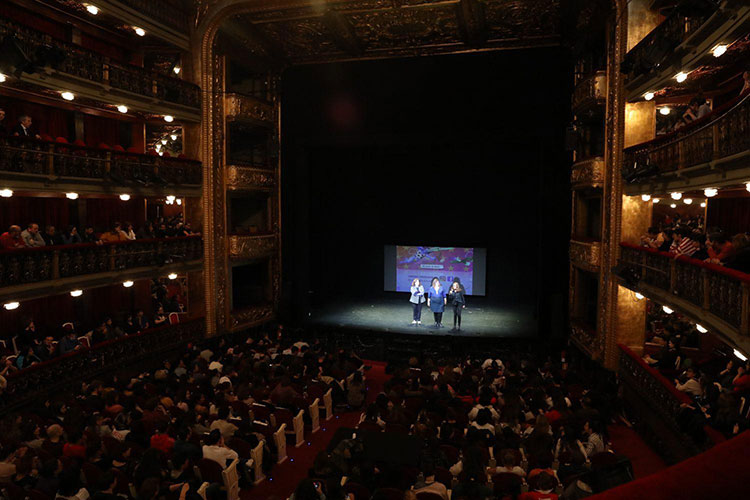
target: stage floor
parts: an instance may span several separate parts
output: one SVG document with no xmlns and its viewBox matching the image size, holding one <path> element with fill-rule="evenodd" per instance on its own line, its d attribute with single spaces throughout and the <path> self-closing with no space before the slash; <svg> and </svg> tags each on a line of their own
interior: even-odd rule
<svg viewBox="0 0 750 500">
<path fill-rule="evenodd" d="M 464 308 L 461 331 L 451 332 L 453 324 L 453 313 L 450 305 L 446 308 L 443 318 L 443 328 L 435 328 L 432 312 L 424 305 L 422 312 L 422 326 L 411 325 L 412 309 L 410 302 L 400 299 L 385 299 L 375 302 L 365 301 L 329 304 L 313 311 L 309 319 L 311 324 L 418 335 L 444 335 L 474 337 L 491 337 L 522 338 L 536 335 L 538 327 L 532 307 L 487 305 Z"/>
</svg>

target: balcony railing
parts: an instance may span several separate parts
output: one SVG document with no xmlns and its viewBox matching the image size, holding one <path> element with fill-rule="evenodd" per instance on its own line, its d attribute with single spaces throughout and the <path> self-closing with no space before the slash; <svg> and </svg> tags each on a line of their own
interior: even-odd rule
<svg viewBox="0 0 750 500">
<path fill-rule="evenodd" d="M 97 148 L 11 136 L 0 138 L 0 171 L 39 175 L 54 178 L 72 178 L 102 181 L 118 185 L 133 184 L 142 186 L 157 185 L 200 185 L 202 181 L 202 167 L 200 162 L 181 158 L 167 158 L 156 155 L 131 153 L 120 151 Z"/>
<path fill-rule="evenodd" d="M 203 252 L 202 236 L 198 235 L 193 236 L 129 241 L 125 242 L 96 244 L 92 243 L 7 250 L 0 250 L 0 288 L 5 287 L 100 273 L 113 272 L 144 267 L 161 266 L 174 262 L 186 262 L 202 258 Z"/>
<path fill-rule="evenodd" d="M 731 157 L 750 150 L 750 92 L 728 104 L 688 126 L 654 140 L 625 149 L 623 175 L 635 182 L 652 176 L 706 164 L 710 162 Z"/>
<path fill-rule="evenodd" d="M 146 16 L 158 22 L 182 32 L 189 32 L 190 22 L 189 14 L 184 7 L 184 3 L 179 0 L 162 0 L 158 1 L 148 0 L 120 0 L 125 4 Z"/>
<path fill-rule="evenodd" d="M 56 53 L 63 55 L 50 62 L 52 69 L 88 81 L 94 82 L 143 96 L 199 109 L 201 101 L 200 87 L 188 82 L 136 66 L 113 62 L 108 58 L 83 49 L 78 46 L 57 40 L 42 32 L 12 24 L 4 20 L 0 20 L 0 37 L 13 34 L 25 54 Z"/>
<path fill-rule="evenodd" d="M 623 384 L 623 397 L 639 421 L 636 426 L 640 430 L 650 430 L 647 437 L 655 440 L 659 450 L 669 462 L 679 461 L 700 452 L 707 447 L 725 440 L 722 434 L 707 425 L 703 428 L 706 434 L 706 442 L 696 442 L 687 435 L 679 419 L 682 405 L 694 405 L 693 400 L 686 394 L 680 391 L 658 371 L 643 361 L 640 356 L 624 345 L 619 345 L 620 350 L 618 374 Z"/>
<path fill-rule="evenodd" d="M 606 97 L 607 78 L 605 71 L 597 71 L 591 75 L 582 79 L 576 84 L 572 97 L 572 107 L 574 111 L 578 110 L 587 104 L 594 103 L 603 103 Z"/>
<path fill-rule="evenodd" d="M 717 265 L 682 256 L 675 258 L 673 254 L 663 252 L 626 243 L 621 243 L 622 252 L 621 259 L 624 264 L 631 264 L 633 270 L 641 281 L 648 285 L 671 293 L 707 312 L 729 325 L 744 337 L 750 335 L 749 327 L 750 311 L 750 275 Z"/>
<path fill-rule="evenodd" d="M 706 5 L 700 9 L 690 9 L 686 4 L 686 8 L 679 6 L 674 9 L 667 18 L 628 52 L 623 63 L 623 69 L 629 81 L 662 67 L 667 59 L 674 54 L 674 50 L 699 29 L 715 12 L 715 8 L 710 8 Z"/>
<path fill-rule="evenodd" d="M 30 367 L 7 376 L 7 387 L 0 398 L 0 415 L 37 399 L 42 400 L 58 391 L 69 389 L 74 382 L 89 379 L 106 372 L 124 368 L 143 367 L 163 357 L 165 353 L 176 349 L 188 342 L 199 341 L 205 335 L 205 322 L 202 318 L 180 324 L 153 328 L 138 333 L 95 345 L 89 348 L 82 348 L 57 358 L 30 366 Z"/>
</svg>

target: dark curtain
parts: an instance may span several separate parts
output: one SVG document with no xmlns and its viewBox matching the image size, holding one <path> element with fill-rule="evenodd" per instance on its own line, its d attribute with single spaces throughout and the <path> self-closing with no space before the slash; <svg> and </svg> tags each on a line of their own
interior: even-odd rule
<svg viewBox="0 0 750 500">
<path fill-rule="evenodd" d="M 723 229 L 729 236 L 750 231 L 750 198 L 746 197 L 734 197 L 732 198 L 716 198 L 708 200 L 707 213 L 707 228 L 718 227 Z"/>
<path fill-rule="evenodd" d="M 63 323 L 71 320 L 74 316 L 74 298 L 67 294 L 46 297 L 22 302 L 18 309 L 10 311 L 0 308 L 0 322 L 3 326 L 0 337 L 8 339 L 20 334 L 30 319 L 34 321 L 38 332 L 42 332 L 54 336 L 58 336 Z"/>
<path fill-rule="evenodd" d="M 0 198 L 0 232 L 6 232 L 9 226 L 15 224 L 25 229 L 30 222 L 36 222 L 42 231 L 46 225 L 54 225 L 58 231 L 62 231 L 71 223 L 70 208 L 71 201 L 64 198 L 37 198 L 15 196 L 11 198 Z"/>
<path fill-rule="evenodd" d="M 109 229 L 111 224 L 116 221 L 120 221 L 121 223 L 130 222 L 134 224 L 136 230 L 143 225 L 146 219 L 145 199 L 132 199 L 126 202 L 116 199 L 86 199 L 86 215 L 87 223 L 93 225 L 97 232 L 103 232 Z"/>
<path fill-rule="evenodd" d="M 23 115 L 29 115 L 32 119 L 32 128 L 36 130 L 39 134 L 46 134 L 54 138 L 59 137 L 63 137 L 70 141 L 74 139 L 74 118 L 72 112 L 43 105 L 28 102 L 18 101 L 5 101 L 0 104 L 6 112 L 6 117 L 3 123 L 4 127 L 9 130 L 18 122 L 18 118 Z"/>
<path fill-rule="evenodd" d="M 85 33 L 81 33 L 80 44 L 83 47 L 87 49 L 101 54 L 117 61 L 124 62 L 128 62 L 129 57 L 127 53 L 123 48 L 115 46 L 105 41 Z"/>
<path fill-rule="evenodd" d="M 100 143 L 105 143 L 111 147 L 119 143 L 119 127 L 120 123 L 116 120 L 101 117 L 92 115 L 83 114 L 84 130 L 84 140 L 86 144 L 92 147 L 98 147 Z"/>
<path fill-rule="evenodd" d="M 62 24 L 56 22 L 7 2 L 0 2 L 0 16 L 23 25 L 33 28 L 35 30 L 41 31 L 59 40 L 68 41 L 68 32 L 66 27 Z"/>
</svg>

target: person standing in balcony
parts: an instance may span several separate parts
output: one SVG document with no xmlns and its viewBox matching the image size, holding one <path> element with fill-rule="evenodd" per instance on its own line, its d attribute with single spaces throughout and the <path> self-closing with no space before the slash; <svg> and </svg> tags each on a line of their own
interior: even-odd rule
<svg viewBox="0 0 750 500">
<path fill-rule="evenodd" d="M 11 225 L 8 230 L 8 231 L 0 235 L 0 248 L 5 249 L 12 249 L 25 248 L 26 245 L 21 237 L 21 230 L 20 226 L 15 225 Z"/>
<path fill-rule="evenodd" d="M 45 241 L 42 236 L 39 232 L 39 225 L 33 222 L 28 224 L 28 228 L 21 233 L 21 237 L 24 243 L 28 247 L 41 247 L 46 245 Z"/>
<path fill-rule="evenodd" d="M 447 295 L 439 279 L 436 277 L 432 279 L 431 286 L 428 292 L 427 304 L 433 312 L 436 328 L 442 328 L 442 318 L 445 306 L 447 303 Z"/>
<path fill-rule="evenodd" d="M 31 138 L 42 139 L 36 131 L 32 129 L 32 120 L 30 116 L 26 115 L 21 115 L 18 120 L 18 124 L 11 130 L 11 134 L 14 136 L 33 137 Z"/>
<path fill-rule="evenodd" d="M 410 301 L 413 311 L 413 318 L 412 325 L 421 325 L 421 311 L 423 304 L 425 301 L 425 293 L 424 288 L 418 278 L 416 278 L 411 282 L 410 293 Z"/>
</svg>

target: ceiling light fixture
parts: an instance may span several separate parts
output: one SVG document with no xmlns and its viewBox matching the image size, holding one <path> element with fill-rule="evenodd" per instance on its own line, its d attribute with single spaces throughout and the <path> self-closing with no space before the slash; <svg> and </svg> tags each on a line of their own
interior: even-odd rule
<svg viewBox="0 0 750 500">
<path fill-rule="evenodd" d="M 177 273 L 170 273 L 168 276 L 169 279 L 172 280 L 176 279 L 178 277 Z"/>
<path fill-rule="evenodd" d="M 7 198 L 9 198 L 13 196 L 13 191 L 10 189 L 6 189 L 8 188 L 0 190 L 0 197 Z"/>
<path fill-rule="evenodd" d="M 170 136 L 171 140 L 176 141 L 178 137 L 178 135 L 176 134 L 171 134 Z"/>
<path fill-rule="evenodd" d="M 123 114 L 128 112 L 128 107 L 124 105 L 118 105 L 117 108 L 118 111 Z"/>
<path fill-rule="evenodd" d="M 73 297 L 79 297 L 83 294 L 83 290 L 79 290 L 81 289 L 77 290 L 74 290 L 70 291 L 70 295 Z"/>
<path fill-rule="evenodd" d="M 738 350 L 737 349 L 733 349 L 733 354 L 742 361 L 745 362 L 746 362 L 748 358 L 741 352 Z"/>
<path fill-rule="evenodd" d="M 176 66 L 173 68 L 173 72 L 176 74 L 179 74 L 181 72 L 181 68 L 180 66 Z"/>
<path fill-rule="evenodd" d="M 128 194 L 120 194 L 119 197 L 121 201 L 126 201 L 130 200 L 130 195 Z"/>
<path fill-rule="evenodd" d="M 750 182 L 749 182 L 745 184 L 746 190 L 750 192 Z"/>
<path fill-rule="evenodd" d="M 682 197 L 682 193 L 680 192 L 674 192 L 670 193 L 670 195 L 673 200 L 680 200 Z"/>
<path fill-rule="evenodd" d="M 5 82 L 7 78 L 5 74 L 0 73 L 0 83 L 1 83 Z"/>
<path fill-rule="evenodd" d="M 171 115 L 166 115 L 163 117 L 166 122 L 170 123 L 174 121 L 174 117 Z"/>
<path fill-rule="evenodd" d="M 712 49 L 712 52 L 713 56 L 717 58 L 722 56 L 727 50 L 727 45 L 723 44 L 718 45 Z"/>
<path fill-rule="evenodd" d="M 685 198 L 683 201 L 684 204 L 688 205 L 692 204 L 693 200 L 690 198 Z"/>
<path fill-rule="evenodd" d="M 160 139 L 162 140 L 160 141 L 162 145 L 166 145 L 168 141 L 166 138 L 162 138 L 164 139 Z"/>
<path fill-rule="evenodd" d="M 642 200 L 642 201 L 647 202 L 651 200 L 651 195 L 647 194 L 644 194 L 641 196 Z"/>
<path fill-rule="evenodd" d="M 718 193 L 718 189 L 716 188 L 706 188 L 704 191 L 704 195 L 708 198 L 716 196 Z"/>
<path fill-rule="evenodd" d="M 67 91 L 64 91 L 60 94 L 63 99 L 68 101 L 72 101 L 75 99 L 75 95 L 71 92 Z"/>
<path fill-rule="evenodd" d="M 659 109 L 659 113 L 664 116 L 666 116 L 670 114 L 671 110 L 668 106 L 664 106 L 660 108 Z"/>
<path fill-rule="evenodd" d="M 652 203 L 657 204 L 660 202 L 660 198 L 652 198 Z"/>
<path fill-rule="evenodd" d="M 139 36 L 141 37 L 145 36 L 146 33 L 144 29 L 139 27 L 135 27 L 135 25 L 133 28 L 135 33 Z"/>
<path fill-rule="evenodd" d="M 696 324 L 696 329 L 701 333 L 707 333 L 708 331 L 706 328 L 699 324 Z"/>
<path fill-rule="evenodd" d="M 674 209 L 675 208 L 678 206 L 674 203 L 673 203 L 669 206 Z"/>
<path fill-rule="evenodd" d="M 176 200 L 177 205 L 182 205 L 182 199 L 178 198 Z"/>
<path fill-rule="evenodd" d="M 702 202 L 700 205 L 701 208 L 705 208 L 707 206 L 706 202 Z"/>
<path fill-rule="evenodd" d="M 635 292 L 635 298 L 639 301 L 644 299 L 644 297 L 641 293 Z"/>
<path fill-rule="evenodd" d="M 78 199 L 79 196 L 78 193 L 73 192 L 69 192 L 65 194 L 66 198 L 70 200 L 74 200 Z"/>
<path fill-rule="evenodd" d="M 688 74 L 688 73 L 682 71 L 675 75 L 675 79 L 678 83 L 682 83 L 687 80 Z"/>
<path fill-rule="evenodd" d="M 88 13 L 92 15 L 97 15 L 99 12 L 99 8 L 95 6 L 90 4 L 85 3 L 82 5 L 84 5 Z"/>
<path fill-rule="evenodd" d="M 665 305 L 661 307 L 666 314 L 671 314 L 674 312 L 673 309 L 669 308 L 669 307 Z"/>
<path fill-rule="evenodd" d="M 3 307 L 7 310 L 13 310 L 17 309 L 20 305 L 20 303 L 15 301 L 11 302 L 9 302 L 4 304 Z"/>
<path fill-rule="evenodd" d="M 122 284 L 125 288 L 129 288 L 133 286 L 134 282 L 129 280 L 122 283 Z"/>
<path fill-rule="evenodd" d="M 644 99 L 647 101 L 651 101 L 654 97 L 656 95 L 652 92 L 646 92 L 644 95 Z"/>
</svg>

